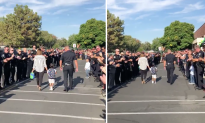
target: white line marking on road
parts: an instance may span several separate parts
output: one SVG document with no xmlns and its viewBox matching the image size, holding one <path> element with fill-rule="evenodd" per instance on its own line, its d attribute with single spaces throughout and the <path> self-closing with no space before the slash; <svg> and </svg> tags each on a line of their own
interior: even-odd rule
<svg viewBox="0 0 205 123">
<path fill-rule="evenodd" d="M 52 103 L 57 103 L 72 104 L 86 105 L 101 106 L 106 106 L 102 104 L 88 103 L 74 102 L 61 101 L 57 101 L 45 100 L 40 100 L 26 99 L 21 99 L 7 98 L 0 98 L 0 100 L 13 101 L 20 101 L 33 102 L 37 102 Z"/>
<path fill-rule="evenodd" d="M 205 112 L 133 112 L 131 113 L 126 112 L 122 113 L 109 113 L 106 115 L 134 115 L 147 114 L 162 114 L 160 115 L 165 114 L 205 114 Z"/>
<path fill-rule="evenodd" d="M 111 101 L 107 103 L 140 103 L 153 102 L 205 102 L 205 100 L 141 100 L 137 101 Z"/>
<path fill-rule="evenodd" d="M 29 93 L 41 93 L 54 94 L 60 94 L 71 95 L 75 95 L 88 96 L 95 96 L 99 97 L 101 95 L 99 94 L 100 95 L 96 94 L 89 94 L 75 93 L 71 93 L 63 92 L 65 93 L 57 92 L 50 92 L 36 91 L 29 91 L 15 90 L 6 90 L 9 91 L 13 92 L 11 91 L 16 92 Z"/>
<path fill-rule="evenodd" d="M 99 121 L 105 120 L 100 118 L 86 117 L 79 116 L 65 115 L 55 114 L 51 114 L 37 113 L 23 112 L 19 112 L 5 111 L 0 111 L 0 113 L 5 114 L 12 114 L 25 115 L 40 116 L 56 117 L 58 117 L 71 118 L 80 119 L 95 120 L 101 120 Z"/>
<path fill-rule="evenodd" d="M 95 88 L 83 87 L 75 87 L 73 88 L 86 89 L 96 89 L 100 90 L 100 88 Z M 33 85 L 25 84 L 18 84 L 21 85 L 29 86 L 33 86 L 37 87 L 37 85 Z M 65 86 L 57 86 L 58 87 L 56 88 L 61 87 L 61 88 Z M 44 86 L 40 86 L 42 87 L 46 87 L 46 85 Z"/>
</svg>

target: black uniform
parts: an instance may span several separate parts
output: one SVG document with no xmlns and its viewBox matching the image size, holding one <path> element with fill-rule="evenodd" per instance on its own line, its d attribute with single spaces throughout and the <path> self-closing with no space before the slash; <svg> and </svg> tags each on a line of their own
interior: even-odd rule
<svg viewBox="0 0 205 123">
<path fill-rule="evenodd" d="M 1 56 L 0 59 L 0 90 L 2 88 L 1 85 L 2 81 L 1 80 L 2 72 L 3 60 Z"/>
<path fill-rule="evenodd" d="M 4 63 L 3 61 L 3 65 L 4 77 L 4 87 L 6 85 L 10 85 L 9 81 L 10 75 L 10 61 Z M 9 53 L 3 53 L 1 57 L 2 57 L 2 60 L 4 60 L 11 57 L 11 54 Z"/>
<path fill-rule="evenodd" d="M 69 50 L 69 51 L 64 52 L 61 57 L 60 60 L 62 60 L 62 63 L 64 67 L 63 66 L 64 80 L 64 89 L 65 87 L 64 91 L 68 91 L 68 73 L 69 75 L 69 89 L 72 89 L 73 81 L 74 66 L 73 63 L 74 60 L 77 60 L 75 53 L 73 53 L 73 52 Z"/>
<path fill-rule="evenodd" d="M 27 73 L 27 64 L 28 54 L 26 52 L 22 52 L 22 58 L 25 58 L 21 60 L 23 60 L 23 68 L 22 75 L 23 79 L 24 79 L 28 78 L 26 77 Z"/>
<path fill-rule="evenodd" d="M 202 89 L 203 87 L 203 77 L 204 69 L 202 64 L 205 64 L 202 62 L 196 62 L 196 76 L 197 80 L 196 83 L 199 89 Z M 204 52 L 200 50 L 196 55 L 197 60 L 199 58 L 204 58 Z"/>
<path fill-rule="evenodd" d="M 14 80 L 16 69 L 15 71 L 16 63 L 16 58 L 14 57 L 11 61 L 10 59 L 10 63 L 11 77 L 11 81 L 14 82 L 15 82 L 15 78 Z M 11 55 L 12 55 L 12 54 L 11 53 Z"/>
<path fill-rule="evenodd" d="M 27 75 L 25 76 L 29 77 L 32 70 L 33 64 L 33 58 L 31 53 L 29 54 L 28 55 L 29 58 L 27 60 Z"/>
<path fill-rule="evenodd" d="M 119 82 L 121 71 L 121 67 L 116 67 L 115 78 L 115 83 L 116 85 L 120 85 L 120 80 Z M 121 56 L 120 55 L 116 55 L 115 53 L 114 58 L 114 60 L 116 64 L 120 63 L 119 64 L 121 63 L 116 61 L 121 59 Z"/>
<path fill-rule="evenodd" d="M 175 67 L 174 66 L 174 61 L 176 61 L 176 57 L 172 54 L 167 54 L 165 58 L 166 62 L 167 77 L 168 81 L 167 82 L 171 84 L 173 84 L 173 75 Z"/>
<path fill-rule="evenodd" d="M 108 68 L 107 66 L 108 70 L 108 80 L 109 90 L 113 88 L 114 87 L 115 77 L 116 68 L 114 64 L 111 64 L 109 63 L 113 61 L 114 62 L 113 60 L 108 60 Z"/>
<path fill-rule="evenodd" d="M 23 59 L 23 54 L 17 54 L 16 59 L 17 73 L 17 81 L 21 81 L 23 79 L 23 75 L 22 77 L 23 74 L 23 70 L 25 70 L 21 68 L 23 68 L 23 62 L 22 57 Z"/>
</svg>

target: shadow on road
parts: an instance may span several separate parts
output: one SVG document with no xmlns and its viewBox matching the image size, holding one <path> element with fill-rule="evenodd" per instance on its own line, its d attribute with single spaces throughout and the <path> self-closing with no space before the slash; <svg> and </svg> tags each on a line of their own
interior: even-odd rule
<svg viewBox="0 0 205 123">
<path fill-rule="evenodd" d="M 75 88 L 79 83 L 83 83 L 84 82 L 84 78 L 81 78 L 79 75 L 78 77 L 73 79 L 73 87 Z"/>
<path fill-rule="evenodd" d="M 7 102 L 5 101 L 10 98 L 16 94 L 7 94 L 11 91 L 9 90 L 17 90 L 24 86 L 27 86 L 25 84 L 30 82 L 33 80 L 27 79 L 29 80 L 24 80 L 17 83 L 11 84 L 13 85 L 8 86 L 0 91 L 0 104 L 5 103 L 3 102 Z"/>
<path fill-rule="evenodd" d="M 171 84 L 174 84 L 177 79 L 178 79 L 179 75 L 174 74 L 173 77 L 173 83 Z"/>
</svg>

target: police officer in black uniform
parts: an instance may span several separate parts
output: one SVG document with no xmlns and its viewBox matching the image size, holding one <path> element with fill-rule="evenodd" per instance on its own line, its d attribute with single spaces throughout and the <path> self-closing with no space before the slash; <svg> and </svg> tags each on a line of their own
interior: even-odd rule
<svg viewBox="0 0 205 123">
<path fill-rule="evenodd" d="M 76 72 L 78 72 L 78 66 L 77 59 L 75 53 L 73 53 L 70 49 L 69 51 L 69 46 L 67 46 L 65 47 L 65 51 L 62 55 L 60 59 L 60 69 L 63 70 L 64 76 L 64 91 L 66 91 L 67 93 L 68 89 L 68 74 L 69 76 L 69 89 L 72 90 L 73 83 L 71 82 L 73 82 L 73 78 L 74 68 L 73 61 L 75 61 Z M 63 65 L 64 67 L 61 66 Z"/>
<path fill-rule="evenodd" d="M 17 82 L 21 81 L 23 79 L 22 74 L 24 69 L 22 69 L 23 67 L 23 59 L 22 61 L 23 55 L 21 49 L 18 49 L 18 54 L 16 55 L 16 59 L 17 73 Z"/>
<path fill-rule="evenodd" d="M 25 76 L 29 77 L 32 70 L 33 64 L 33 56 L 31 50 L 28 51 L 27 65 L 27 75 Z"/>
<path fill-rule="evenodd" d="M 204 53 L 200 48 L 200 46 L 196 45 L 195 48 L 196 55 L 194 59 L 191 61 L 195 62 L 196 66 L 196 71 L 195 69 L 196 73 L 196 76 L 197 80 L 196 78 L 197 82 L 196 80 L 197 88 L 199 90 L 203 89 L 203 76 L 204 70 L 203 66 L 204 62 L 201 60 L 204 59 Z"/>
<path fill-rule="evenodd" d="M 0 59 L 0 91 L 2 88 L 1 84 L 2 86 L 1 76 L 2 78 L 2 72 L 3 60 L 1 56 Z"/>
<path fill-rule="evenodd" d="M 115 78 L 115 82 L 116 86 L 120 85 L 121 84 L 119 78 L 120 80 L 120 75 L 122 70 L 121 69 L 120 65 L 122 61 L 122 59 L 119 53 L 120 53 L 120 50 L 118 49 L 116 49 L 114 57 L 114 61 L 116 66 Z"/>
<path fill-rule="evenodd" d="M 27 74 L 27 61 L 28 57 L 27 50 L 26 48 L 23 48 L 22 57 L 23 63 L 23 67 L 22 76 L 23 80 L 28 78 L 26 76 Z"/>
<path fill-rule="evenodd" d="M 173 83 L 173 75 L 175 67 L 174 64 L 176 63 L 176 59 L 175 55 L 174 55 L 170 52 L 172 51 L 168 49 L 168 51 L 166 52 L 168 52 L 166 56 L 165 55 L 164 64 L 164 68 L 166 68 L 167 72 L 167 77 L 168 81 L 166 81 L 172 85 Z"/>
<path fill-rule="evenodd" d="M 14 52 L 14 48 L 10 48 L 10 55 L 14 55 L 13 59 L 10 60 L 10 65 L 11 75 L 11 79 L 12 83 L 15 82 L 15 78 L 14 80 L 16 69 L 15 70 L 16 64 L 16 60 Z"/>
<path fill-rule="evenodd" d="M 10 60 L 12 60 L 14 56 L 14 53 L 12 56 L 9 52 L 9 48 L 7 47 L 5 47 L 4 50 L 4 52 L 1 57 L 2 57 L 3 63 L 4 77 L 4 87 L 6 85 L 10 85 L 9 81 L 10 75 Z"/>
</svg>

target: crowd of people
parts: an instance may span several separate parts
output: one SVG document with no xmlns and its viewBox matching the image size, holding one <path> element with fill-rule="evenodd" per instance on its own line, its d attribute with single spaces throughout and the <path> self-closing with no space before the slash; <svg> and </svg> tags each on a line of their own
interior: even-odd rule
<svg viewBox="0 0 205 123">
<path fill-rule="evenodd" d="M 143 52 L 131 53 L 130 51 L 122 52 L 121 53 L 119 49 L 117 49 L 116 48 L 115 53 L 113 56 L 112 54 L 108 56 L 108 64 L 107 62 L 108 68 L 108 76 L 107 80 L 108 84 L 107 83 L 108 89 L 108 91 L 110 91 L 117 87 L 122 85 L 122 84 L 127 82 L 132 81 L 141 73 L 142 80 L 144 83 L 144 79 L 145 81 L 147 75 L 147 71 L 149 71 L 149 66 L 151 66 L 154 64 L 156 65 L 160 63 L 161 57 L 160 53 L 149 53 Z M 147 64 L 145 64 L 146 69 L 143 69 L 142 64 L 144 64 L 144 62 L 139 62 L 140 58 L 143 59 L 144 57 L 147 61 Z"/>
<path fill-rule="evenodd" d="M 96 48 L 85 50 L 84 54 L 83 52 L 82 55 L 83 57 L 81 58 L 84 59 L 84 55 L 87 62 L 85 66 L 85 70 L 87 74 L 86 78 L 90 78 L 88 77 L 92 76 L 96 79 L 94 81 L 99 83 L 98 87 L 102 87 L 103 89 L 102 88 L 102 93 L 105 97 L 106 91 L 106 61 L 105 63 L 106 59 L 106 51 L 104 47 L 97 46 Z M 89 66 L 91 67 L 88 67 Z"/>
<path fill-rule="evenodd" d="M 37 51 L 35 44 L 32 49 L 33 50 L 27 50 L 27 48 L 23 48 L 23 50 L 19 49 L 14 49 L 16 48 L 6 46 L 1 54 L 0 61 L 1 59 L 0 66 L 0 79 L 1 84 L 0 89 L 4 88 L 7 86 L 12 84 L 16 82 L 22 81 L 28 79 L 33 68 L 34 56 L 36 55 Z M 52 63 L 56 66 L 59 66 L 59 60 L 63 51 L 64 50 L 56 49 L 47 49 L 46 51 L 44 47 L 42 47 L 40 48 L 43 53 L 43 55 L 46 59 L 46 63 L 48 67 L 48 69 L 50 68 L 50 64 Z"/>
<path fill-rule="evenodd" d="M 205 88 L 205 81 L 203 80 L 205 64 L 205 58 L 204 56 L 205 46 L 202 50 L 200 46 L 196 45 L 193 50 L 189 50 L 187 49 L 182 51 L 178 51 L 173 53 L 176 57 L 176 63 L 178 64 L 179 68 L 179 69 L 182 73 L 185 78 L 189 81 L 189 84 L 193 84 L 195 85 L 195 89 L 200 90 L 204 90 Z"/>
<path fill-rule="evenodd" d="M 18 49 L 14 49 L 16 48 L 6 46 L 1 54 L 0 61 L 1 59 L 0 66 L 0 89 L 2 89 L 14 83 L 22 81 L 30 78 L 30 73 L 37 70 L 32 69 L 36 66 L 40 66 L 36 63 L 37 65 L 34 64 L 36 54 L 37 56 L 38 54 L 39 59 L 41 59 L 40 55 L 45 57 L 45 64 L 44 68 L 45 70 L 44 72 L 48 71 L 46 72 L 52 73 L 48 70 L 51 68 L 52 69 L 55 67 L 59 67 L 60 65 L 60 60 L 62 55 L 65 51 L 65 49 L 59 50 L 61 49 L 55 48 L 57 49 L 45 49 L 44 47 L 40 47 L 38 50 L 34 44 L 32 50 L 27 50 L 27 48 L 21 48 L 24 50 Z M 85 72 L 87 73 L 87 77 L 85 74 L 85 78 L 89 78 L 90 76 L 94 76 L 96 82 L 100 82 L 99 86 L 97 87 L 102 87 L 103 89 L 101 90 L 105 93 L 106 76 L 105 55 L 105 50 L 104 46 L 101 50 L 101 47 L 97 46 L 96 48 L 84 50 L 76 50 L 78 51 L 71 50 L 76 56 L 76 58 L 86 59 L 87 63 L 90 67 L 85 68 Z M 39 81 L 38 79 L 38 84 L 40 84 L 42 80 L 42 77 L 38 77 L 44 74 L 36 74 L 39 72 L 34 72 L 36 77 L 40 79 Z M 50 83 L 50 90 L 53 90 L 53 85 L 54 84 Z"/>
</svg>

